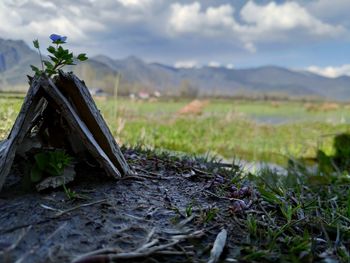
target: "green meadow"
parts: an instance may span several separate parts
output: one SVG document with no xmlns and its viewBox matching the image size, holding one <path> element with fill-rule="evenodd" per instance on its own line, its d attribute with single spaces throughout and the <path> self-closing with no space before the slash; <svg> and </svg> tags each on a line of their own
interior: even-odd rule
<svg viewBox="0 0 350 263">
<path fill-rule="evenodd" d="M 205 215 L 210 215 L 215 224 L 225 219 L 225 225 L 236 225 L 240 227 L 234 230 L 236 235 L 244 237 L 243 243 L 234 243 L 237 250 L 237 260 L 247 262 L 350 262 L 349 246 L 350 200 L 348 165 L 349 142 L 347 136 L 340 155 L 334 154 L 333 140 L 336 135 L 342 133 L 349 133 L 350 111 L 346 104 L 320 103 L 222 100 L 212 100 L 194 114 L 179 114 L 190 101 L 186 100 L 134 101 L 127 99 L 96 101 L 112 132 L 121 144 L 129 146 L 132 153 L 143 154 L 142 159 L 129 158 L 129 162 L 135 165 L 138 161 L 150 169 L 154 166 L 159 174 L 158 161 L 167 164 L 164 171 L 181 170 L 175 174 L 187 173 L 189 168 L 195 163 L 210 167 L 207 172 L 194 168 L 205 175 L 210 185 L 205 191 L 215 197 L 216 204 Z M 17 96 L 0 97 L 0 140 L 6 138 L 24 99 Z M 233 162 L 231 167 L 221 163 L 222 157 L 227 161 L 237 158 L 251 161 L 255 160 L 286 165 L 287 174 L 283 176 L 277 171 L 272 170 L 270 165 L 251 173 L 243 172 L 242 167 Z M 315 158 L 318 148 L 327 154 L 318 155 L 318 170 L 311 169 L 299 162 L 287 162 L 289 158 Z M 236 206 L 248 198 L 252 203 L 248 210 L 236 211 Z M 244 189 L 251 189 L 251 194 L 246 198 L 244 193 L 237 200 L 235 195 Z M 167 151 L 153 151 L 153 149 L 195 154 L 177 156 Z M 212 163 L 208 162 L 208 158 L 199 156 L 208 154 L 214 157 Z M 185 207 L 191 214 L 193 202 Z M 227 199 L 231 200 L 227 206 Z"/>
<path fill-rule="evenodd" d="M 116 137 L 121 143 L 132 145 L 138 144 L 152 148 L 163 148 L 169 150 L 190 153 L 215 155 L 227 159 L 238 158 L 248 160 L 258 160 L 284 164 L 287 159 L 292 156 L 296 158 L 313 158 L 317 150 L 321 149 L 327 153 L 332 154 L 333 150 L 333 139 L 336 134 L 349 132 L 350 110 L 344 105 L 338 105 L 336 109 L 321 109 L 328 106 L 320 103 L 313 105 L 312 111 L 309 104 L 300 102 L 273 102 L 255 101 L 211 100 L 200 115 L 181 115 L 177 113 L 190 101 L 134 102 L 120 99 L 117 103 L 117 113 L 115 113 L 115 106 L 113 101 L 98 103 Z"/>
<path fill-rule="evenodd" d="M 205 154 L 214 155 L 229 160 L 233 158 L 238 158 L 251 161 L 256 160 L 284 164 L 289 157 L 300 158 L 313 158 L 317 150 L 321 149 L 331 155 L 333 151 L 333 139 L 336 134 L 350 132 L 350 109 L 346 104 L 291 102 L 228 100 L 211 100 L 205 105 L 199 114 L 179 114 L 180 110 L 191 101 L 184 100 L 135 101 L 123 98 L 116 100 L 97 100 L 97 104 L 116 138 L 121 144 L 133 146 L 138 145 L 153 149 L 155 148 L 194 154 Z M 0 96 L 0 139 L 4 139 L 9 131 L 19 110 L 23 99 L 16 96 Z"/>
</svg>

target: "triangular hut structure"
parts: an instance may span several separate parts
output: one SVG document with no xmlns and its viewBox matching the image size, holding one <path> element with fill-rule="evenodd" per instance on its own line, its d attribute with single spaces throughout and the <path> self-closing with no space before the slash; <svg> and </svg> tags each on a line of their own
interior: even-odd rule
<svg viewBox="0 0 350 263">
<path fill-rule="evenodd" d="M 36 147 L 51 147 L 55 148 L 66 149 L 76 157 L 88 154 L 97 162 L 107 175 L 119 178 L 132 173 L 118 145 L 112 135 L 97 107 L 84 82 L 80 80 L 72 73 L 66 73 L 60 72 L 53 80 L 44 76 L 34 78 L 30 80 L 30 87 L 26 96 L 20 112 L 7 139 L 0 143 L 0 192 L 4 184 L 6 178 L 9 173 L 15 157 L 20 152 L 26 151 L 34 146 L 34 141 L 38 143 Z"/>
</svg>

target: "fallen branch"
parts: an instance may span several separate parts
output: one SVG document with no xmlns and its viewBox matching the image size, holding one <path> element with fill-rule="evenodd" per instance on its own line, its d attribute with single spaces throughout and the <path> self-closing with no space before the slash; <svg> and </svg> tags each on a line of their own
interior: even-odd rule
<svg viewBox="0 0 350 263">
<path fill-rule="evenodd" d="M 204 190 L 203 192 L 212 196 L 216 198 L 225 200 L 229 200 L 231 201 L 236 199 L 232 198 L 231 198 L 219 196 L 214 193 L 211 192 L 207 190 Z"/>
<path fill-rule="evenodd" d="M 186 218 L 178 223 L 177 226 L 182 227 L 184 226 L 193 220 L 197 215 L 193 214 L 191 216 Z"/>
<path fill-rule="evenodd" d="M 106 202 L 108 200 L 104 199 L 101 199 L 103 200 L 100 200 L 93 202 L 79 205 L 68 209 L 57 213 L 53 216 L 56 217 L 58 217 L 75 210 L 81 208 L 81 207 L 85 207 L 97 204 Z"/>
<path fill-rule="evenodd" d="M 162 180 L 166 180 L 170 179 L 168 177 L 164 177 L 160 174 L 153 172 L 145 170 L 141 168 L 136 167 L 132 167 L 137 171 L 142 172 L 153 176 L 141 175 L 137 175 L 140 176 L 151 179 Z M 156 177 L 153 177 L 154 176 Z"/>
<path fill-rule="evenodd" d="M 174 255 L 180 253 L 177 251 L 173 251 L 165 250 L 174 246 L 180 242 L 187 239 L 192 238 L 198 238 L 203 236 L 204 232 L 203 230 L 199 230 L 192 233 L 188 235 L 184 235 L 174 236 L 171 242 L 161 245 L 153 246 L 159 242 L 157 238 L 143 245 L 139 248 L 133 251 L 127 252 L 117 253 L 117 249 L 113 248 L 109 248 L 97 250 L 81 255 L 72 261 L 72 263 L 102 262 L 111 262 L 122 259 L 128 259 L 143 258 L 151 256 L 153 254 L 162 254 Z M 152 233 L 154 231 L 151 231 L 150 234 Z"/>
<path fill-rule="evenodd" d="M 118 259 L 132 259 L 136 258 L 147 257 L 157 252 L 167 248 L 171 247 L 180 242 L 180 240 L 175 240 L 167 244 L 151 247 L 149 248 L 150 245 L 154 245 L 159 240 L 154 240 L 144 245 L 140 248 L 135 250 L 136 251 L 127 252 L 116 254 L 101 254 L 95 255 L 97 254 L 95 253 L 100 251 L 95 251 L 82 255 L 76 259 L 72 261 L 72 263 L 76 263 L 97 262 L 107 262 L 114 261 Z M 106 249 L 105 251 L 108 253 L 109 251 L 113 251 L 113 249 Z"/>
<path fill-rule="evenodd" d="M 161 251 L 155 252 L 155 254 L 162 255 L 179 255 L 194 256 L 195 254 L 194 252 L 190 251 L 191 252 L 181 251 L 177 251 L 167 250 L 163 250 L 165 251 Z"/>
</svg>

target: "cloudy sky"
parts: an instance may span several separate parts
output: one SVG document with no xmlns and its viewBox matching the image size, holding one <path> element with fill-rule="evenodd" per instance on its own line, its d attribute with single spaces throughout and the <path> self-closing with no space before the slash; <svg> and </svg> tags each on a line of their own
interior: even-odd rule
<svg viewBox="0 0 350 263">
<path fill-rule="evenodd" d="M 48 37 L 52 32 L 68 36 L 69 47 L 76 52 L 85 52 L 89 55 L 105 54 L 115 58 L 123 58 L 131 54 L 150 62 L 159 62 L 180 67 L 187 67 L 208 65 L 241 68 L 271 64 L 292 68 L 307 69 L 333 77 L 343 74 L 350 74 L 350 0 L 302 0 L 298 1 L 264 0 L 204 0 L 200 1 L 184 0 L 29 0 L 0 0 L 0 37 L 7 39 L 24 39 L 29 45 L 33 39 L 38 38 L 43 45 L 48 42 Z"/>
</svg>

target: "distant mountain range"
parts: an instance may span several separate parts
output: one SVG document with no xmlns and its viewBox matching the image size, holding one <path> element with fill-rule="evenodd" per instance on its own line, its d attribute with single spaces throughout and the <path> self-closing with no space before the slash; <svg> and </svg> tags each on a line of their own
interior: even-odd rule
<svg viewBox="0 0 350 263">
<path fill-rule="evenodd" d="M 118 92 L 126 94 L 141 91 L 159 91 L 164 94 L 176 95 L 182 93 L 197 93 L 201 95 L 230 96 L 260 96 L 264 95 L 277 96 L 310 97 L 316 97 L 337 100 L 350 100 L 350 77 L 346 76 L 335 78 L 328 78 L 305 71 L 297 71 L 275 66 L 267 66 L 245 69 L 229 69 L 220 67 L 184 68 L 177 68 L 157 63 L 146 63 L 140 59 L 132 56 L 125 59 L 117 60 L 104 56 L 97 56 L 75 66 L 74 71 L 80 78 L 84 79 L 88 86 L 92 88 L 100 88 L 108 92 L 113 92 L 117 74 L 121 74 L 121 81 Z M 26 74 L 32 74 L 29 64 L 39 65 L 39 60 L 38 54 L 26 45 L 24 41 L 17 41 L 0 39 L 0 90 L 24 90 L 28 89 Z"/>
</svg>

